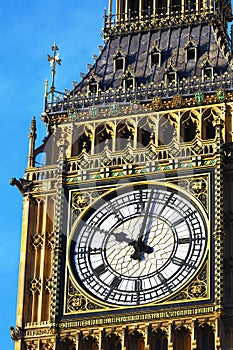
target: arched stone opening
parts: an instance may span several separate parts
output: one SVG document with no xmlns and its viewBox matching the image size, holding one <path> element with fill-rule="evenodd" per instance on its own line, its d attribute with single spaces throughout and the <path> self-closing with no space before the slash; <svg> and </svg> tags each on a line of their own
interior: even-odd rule
<svg viewBox="0 0 233 350">
<path fill-rule="evenodd" d="M 137 138 L 138 146 L 139 148 L 143 146 L 145 147 L 148 146 L 155 134 L 156 123 L 155 118 L 151 117 L 144 117 L 146 118 L 142 118 L 138 124 L 137 133 Z"/>
<path fill-rule="evenodd" d="M 202 120 L 202 139 L 206 140 L 210 139 L 214 139 L 215 137 L 216 131 L 214 125 L 214 117 L 210 108 L 203 113 Z"/>
<path fill-rule="evenodd" d="M 96 128 L 95 135 L 95 146 L 94 153 L 97 154 L 103 151 L 106 145 L 107 142 L 109 150 L 112 150 L 113 146 L 112 142 L 114 133 L 113 126 L 109 123 L 103 123 L 105 124 L 101 124 Z"/>
<path fill-rule="evenodd" d="M 191 112 L 186 112 L 182 117 L 180 123 L 180 142 L 189 142 L 193 141 L 197 134 L 198 130 L 197 126 L 199 122 L 196 116 Z"/>
<path fill-rule="evenodd" d="M 175 328 L 173 336 L 174 337 L 173 344 L 173 350 L 191 350 L 191 336 L 189 327 L 185 325 L 182 325 Z"/>
<path fill-rule="evenodd" d="M 174 121 L 170 115 L 168 114 L 166 115 L 160 115 L 158 130 L 158 144 L 161 145 L 166 145 L 170 143 L 171 142 L 175 132 Z"/>
<path fill-rule="evenodd" d="M 83 127 L 76 128 L 73 134 L 72 154 L 72 156 L 76 156 L 78 155 L 85 149 L 86 152 L 91 152 L 91 148 L 93 136 L 93 132 L 90 127 L 85 126 L 81 126 Z"/>
<path fill-rule="evenodd" d="M 103 350 L 122 350 L 122 346 L 121 337 L 116 332 L 112 332 L 107 334 L 103 337 Z"/>
<path fill-rule="evenodd" d="M 215 348 L 215 336 L 213 327 L 210 324 L 206 323 L 202 323 L 204 324 L 200 324 L 197 328 L 197 346 L 199 350 L 214 350 Z"/>
<path fill-rule="evenodd" d="M 132 125 L 132 123 L 128 121 L 124 121 L 126 122 L 121 122 L 117 125 L 116 134 L 116 149 L 117 151 L 122 150 L 126 147 L 129 141 L 130 140 L 134 141 L 135 129 L 134 125 Z"/>
</svg>

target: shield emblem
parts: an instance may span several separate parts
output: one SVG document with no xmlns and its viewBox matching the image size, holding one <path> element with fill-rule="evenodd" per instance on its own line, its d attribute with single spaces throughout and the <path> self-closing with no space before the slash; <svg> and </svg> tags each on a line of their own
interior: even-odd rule
<svg viewBox="0 0 233 350">
<path fill-rule="evenodd" d="M 203 103 L 204 99 L 204 93 L 201 91 L 199 91 L 195 93 L 195 99 L 196 103 L 200 104 Z"/>
<path fill-rule="evenodd" d="M 119 103 L 113 103 L 109 105 L 109 110 L 111 115 L 115 116 L 119 114 L 120 112 L 120 110 Z"/>
<path fill-rule="evenodd" d="M 225 100 L 225 90 L 221 88 L 219 88 L 216 92 L 216 96 L 218 101 L 221 102 Z"/>
<path fill-rule="evenodd" d="M 160 110 L 162 106 L 162 101 L 161 97 L 158 97 L 152 100 L 152 106 L 154 110 Z"/>
<path fill-rule="evenodd" d="M 173 98 L 173 103 L 174 107 L 181 107 L 183 104 L 183 98 L 181 94 L 176 94 L 178 95 L 174 95 Z"/>
<path fill-rule="evenodd" d="M 99 110 L 97 106 L 92 106 L 90 107 L 89 108 L 89 115 L 91 118 L 95 118 L 98 117 L 99 113 Z"/>
<path fill-rule="evenodd" d="M 135 100 L 131 101 L 131 109 L 133 113 L 136 113 L 140 111 L 141 110 L 141 106 L 139 101 Z"/>
<path fill-rule="evenodd" d="M 69 120 L 75 120 L 77 117 L 77 111 L 76 110 L 72 108 L 72 110 L 71 108 L 68 112 L 68 116 Z"/>
</svg>

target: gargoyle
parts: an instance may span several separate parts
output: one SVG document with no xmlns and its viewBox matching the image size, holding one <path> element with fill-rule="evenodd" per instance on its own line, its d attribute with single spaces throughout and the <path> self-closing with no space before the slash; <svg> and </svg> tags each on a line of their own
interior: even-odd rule
<svg viewBox="0 0 233 350">
<path fill-rule="evenodd" d="M 21 178 L 18 180 L 15 178 L 11 178 L 10 183 L 11 186 L 14 186 L 15 185 L 24 196 L 25 192 L 27 192 L 30 187 L 32 184 L 32 182 Z"/>
<path fill-rule="evenodd" d="M 24 336 L 24 332 L 22 328 L 17 326 L 16 327 L 15 329 L 12 325 L 10 328 L 10 335 L 13 341 L 16 341 L 22 339 Z"/>
</svg>

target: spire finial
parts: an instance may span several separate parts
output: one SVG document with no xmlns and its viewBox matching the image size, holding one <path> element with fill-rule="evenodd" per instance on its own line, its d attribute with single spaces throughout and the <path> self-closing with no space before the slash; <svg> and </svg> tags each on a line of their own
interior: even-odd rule
<svg viewBox="0 0 233 350">
<path fill-rule="evenodd" d="M 47 55 L 48 56 L 48 60 L 52 69 L 52 82 L 50 90 L 51 94 L 51 104 L 53 104 L 53 100 L 55 88 L 54 82 L 55 83 L 56 65 L 61 65 L 62 60 L 59 57 L 59 53 L 56 52 L 59 50 L 59 49 L 55 42 L 51 48 L 53 52 L 53 56 Z"/>
<path fill-rule="evenodd" d="M 36 118 L 34 117 L 33 116 L 30 127 L 30 132 L 28 138 L 29 136 L 29 144 L 28 161 L 28 167 L 34 167 L 35 159 L 34 153 L 36 137 L 37 137 L 36 130 Z"/>
</svg>

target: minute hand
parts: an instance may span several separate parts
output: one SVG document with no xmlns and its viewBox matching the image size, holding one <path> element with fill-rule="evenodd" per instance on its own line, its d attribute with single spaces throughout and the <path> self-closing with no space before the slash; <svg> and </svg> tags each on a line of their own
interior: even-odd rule
<svg viewBox="0 0 233 350">
<path fill-rule="evenodd" d="M 150 208 L 150 204 L 151 204 L 154 193 L 154 190 L 151 190 L 149 198 L 147 208 L 146 206 L 146 211 L 144 216 L 142 224 L 139 235 L 138 240 L 141 241 L 142 241 L 144 234 L 145 236 L 145 232 L 147 225 L 148 218 L 149 216 Z"/>
<path fill-rule="evenodd" d="M 149 236 L 151 230 L 152 224 L 154 220 L 153 216 L 152 216 L 155 210 L 156 202 L 157 201 L 153 201 L 153 203 L 152 203 L 150 212 L 148 213 L 149 215 L 148 222 L 147 224 L 145 233 L 144 238 L 144 243 L 147 244 Z M 157 200 L 157 195 L 156 198 Z"/>
</svg>

